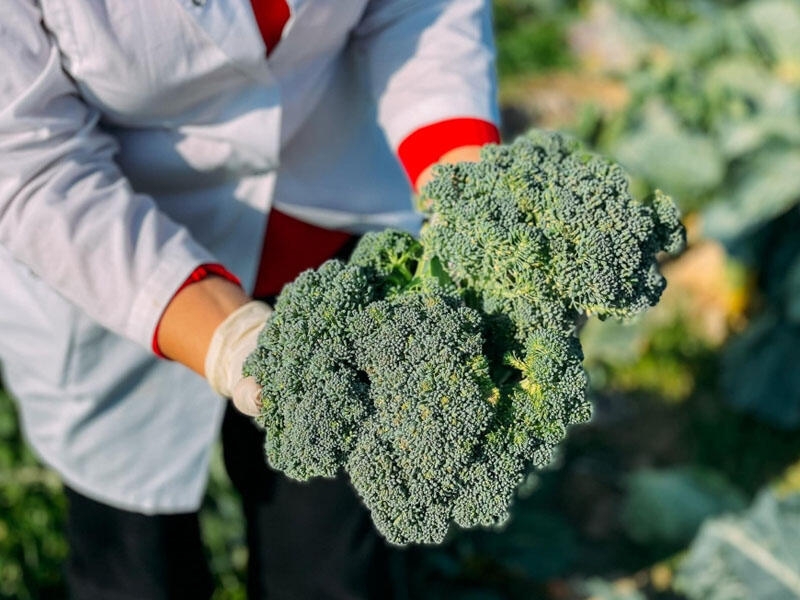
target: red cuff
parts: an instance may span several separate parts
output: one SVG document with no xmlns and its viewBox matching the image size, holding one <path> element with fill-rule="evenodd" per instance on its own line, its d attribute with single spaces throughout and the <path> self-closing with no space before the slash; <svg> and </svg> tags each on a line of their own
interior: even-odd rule
<svg viewBox="0 0 800 600">
<path fill-rule="evenodd" d="M 181 291 L 191 284 L 202 280 L 212 275 L 220 276 L 237 285 L 241 286 L 240 280 L 222 265 L 214 263 L 199 265 L 174 293 L 172 299 Z M 161 351 L 157 343 L 160 324 L 160 320 L 155 329 L 152 339 L 152 349 L 155 354 L 162 358 L 166 358 Z"/>
<path fill-rule="evenodd" d="M 434 123 L 418 129 L 405 138 L 398 148 L 398 157 L 410 180 L 413 185 L 424 170 L 436 162 L 449 151 L 462 146 L 481 145 L 500 142 L 500 135 L 497 126 L 490 122 L 475 118 L 455 118 Z"/>
</svg>

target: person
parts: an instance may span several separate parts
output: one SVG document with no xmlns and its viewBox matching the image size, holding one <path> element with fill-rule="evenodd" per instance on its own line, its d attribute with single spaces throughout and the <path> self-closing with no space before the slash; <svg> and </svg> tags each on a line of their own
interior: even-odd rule
<svg viewBox="0 0 800 600">
<path fill-rule="evenodd" d="M 241 375 L 241 366 L 270 310 L 268 301 L 300 271 L 333 256 L 345 257 L 359 232 L 391 226 L 415 231 L 421 221 L 409 201 L 436 163 L 476 159 L 481 145 L 499 140 L 490 4 L 483 0 L 117 0 L 10 0 L 3 3 L 0 43 L 0 359 L 5 384 L 18 401 L 24 435 L 41 458 L 62 476 L 69 501 L 67 582 L 73 598 L 205 598 L 213 590 L 200 539 L 197 511 L 206 487 L 210 449 L 222 430 L 226 467 L 243 498 L 250 549 L 249 592 L 252 598 L 338 598 L 387 597 L 384 553 L 363 509 L 345 480 L 294 483 L 270 470 L 263 459 L 263 435 L 244 414 L 256 414 L 259 388 Z"/>
</svg>

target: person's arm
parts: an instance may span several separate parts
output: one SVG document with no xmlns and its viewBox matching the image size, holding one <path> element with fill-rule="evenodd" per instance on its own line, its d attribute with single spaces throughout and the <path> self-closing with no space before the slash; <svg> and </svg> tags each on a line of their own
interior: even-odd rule
<svg viewBox="0 0 800 600">
<path fill-rule="evenodd" d="M 155 350 L 164 357 L 182 363 L 201 375 L 205 376 L 205 360 L 211 339 L 218 326 L 233 312 L 251 300 L 239 285 L 229 278 L 211 273 L 196 281 L 190 281 L 179 290 L 168 304 L 158 324 L 154 341 Z"/>
<path fill-rule="evenodd" d="M 253 378 L 243 378 L 242 367 L 247 357 L 256 348 L 258 336 L 272 310 L 266 303 L 250 299 L 241 288 L 227 277 L 211 274 L 182 287 L 168 305 L 158 327 L 156 342 L 162 355 L 180 362 L 205 376 L 212 389 L 224 397 L 229 398 L 240 412 L 253 416 L 260 412 L 260 389 Z M 192 331 L 192 335 L 186 335 L 187 330 Z"/>
<path fill-rule="evenodd" d="M 216 262 L 213 256 L 193 239 L 187 230 L 165 216 L 148 196 L 135 193 L 114 162 L 115 142 L 98 127 L 99 113 L 84 102 L 74 84 L 62 69 L 60 52 L 42 24 L 36 2 L 21 0 L 6 4 L 0 35 L 0 242 L 14 258 L 108 329 L 150 348 L 160 320 L 158 344 L 164 354 L 203 374 L 202 360 L 212 331 L 232 310 L 248 300 L 239 286 L 218 276 L 185 287 L 177 296 L 175 292 L 200 265 Z"/>
<path fill-rule="evenodd" d="M 378 106 L 378 119 L 392 148 L 396 151 L 413 187 L 417 190 L 429 180 L 432 166 L 438 162 L 457 162 L 463 160 L 477 160 L 480 147 L 487 143 L 499 141 L 497 96 L 490 2 L 482 0 L 372 0 L 355 32 L 356 44 L 367 66 L 372 92 Z"/>
<path fill-rule="evenodd" d="M 379 119 L 414 188 L 418 190 L 428 182 L 435 164 L 478 160 L 481 145 L 499 141 L 489 2 L 471 0 L 414 2 L 405 0 L 380 0 L 371 2 L 356 33 L 370 71 L 370 78 L 378 107 Z M 209 278 L 182 289 L 167 307 L 158 330 L 158 344 L 165 355 L 189 365 L 199 372 L 210 363 L 217 362 L 219 344 L 227 345 L 218 327 L 219 323 L 234 324 L 243 321 L 244 336 L 237 334 L 227 353 L 235 354 L 254 342 L 254 325 L 259 319 L 245 308 L 226 320 L 231 311 L 247 304 L 248 298 L 228 282 L 218 278 Z M 230 392 L 241 411 L 253 414 L 257 390 L 252 381 L 247 393 Z M 183 333 L 192 324 L 203 324 L 192 339 L 186 339 Z M 206 352 L 213 337 L 222 342 L 213 344 L 209 357 Z M 237 374 L 232 372 L 223 375 L 233 384 Z"/>
</svg>

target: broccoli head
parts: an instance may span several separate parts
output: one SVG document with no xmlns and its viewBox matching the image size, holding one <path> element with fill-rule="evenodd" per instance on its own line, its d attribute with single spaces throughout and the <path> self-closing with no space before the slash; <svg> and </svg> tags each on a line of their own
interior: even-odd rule
<svg viewBox="0 0 800 600">
<path fill-rule="evenodd" d="M 293 478 L 332 477 L 343 467 L 385 538 L 396 544 L 441 542 L 454 522 L 463 527 L 496 526 L 507 520 L 514 493 L 529 468 L 545 466 L 570 425 L 588 420 L 591 414 L 577 328 L 586 315 L 626 317 L 656 303 L 665 285 L 655 258 L 660 251 L 678 252 L 686 237 L 673 201 L 659 192 L 646 204 L 631 199 L 626 178 L 620 167 L 585 152 L 561 135 L 535 132 L 508 146 L 486 146 L 479 163 L 440 167 L 422 195 L 430 217 L 419 238 L 391 229 L 363 235 L 348 264 L 333 260 L 302 274 L 283 290 L 244 370 L 262 385 L 262 411 L 257 420 L 266 428 L 266 455 L 271 464 Z"/>
<path fill-rule="evenodd" d="M 436 288 L 427 291 L 403 294 L 373 303 L 361 310 L 351 323 L 357 364 L 368 376 L 372 426 L 363 431 L 347 466 L 352 482 L 372 512 L 373 518 L 386 537 L 397 543 L 441 541 L 449 527 L 454 499 L 464 492 L 463 483 L 481 448 L 484 436 L 493 420 L 498 393 L 490 378 L 487 360 L 483 353 L 482 319 L 479 313 L 465 306 L 461 298 Z M 393 489 L 390 502 L 386 496 L 388 487 Z"/>
<path fill-rule="evenodd" d="M 257 348 L 245 363 L 244 374 L 254 376 L 261 389 L 262 410 L 257 420 L 266 430 L 266 453 L 271 465 L 293 478 L 303 480 L 314 476 L 333 477 L 355 442 L 356 432 L 367 416 L 369 385 L 355 365 L 355 359 L 347 328 L 351 314 L 370 303 L 375 293 L 363 269 L 332 260 L 325 263 L 317 270 L 306 270 L 284 288 L 276 301 L 275 310 L 260 334 Z"/>
<path fill-rule="evenodd" d="M 639 203 L 632 198 L 623 169 L 605 159 L 582 151 L 578 144 L 557 133 L 535 131 L 508 145 L 489 145 L 483 149 L 480 162 L 439 166 L 433 180 L 423 189 L 422 198 L 431 216 L 420 237 L 425 249 L 438 257 L 456 285 L 479 293 L 485 312 L 509 315 L 518 330 L 517 340 L 522 343 L 532 330 L 542 327 L 570 333 L 581 313 L 626 317 L 657 303 L 665 284 L 657 269 L 655 258 L 659 251 L 677 252 L 683 246 L 684 234 L 675 204 L 659 192 L 651 203 Z"/>
</svg>

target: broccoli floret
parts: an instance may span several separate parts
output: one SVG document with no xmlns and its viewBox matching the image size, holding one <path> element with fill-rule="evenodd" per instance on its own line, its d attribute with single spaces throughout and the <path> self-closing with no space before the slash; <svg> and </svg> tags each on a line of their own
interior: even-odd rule
<svg viewBox="0 0 800 600">
<path fill-rule="evenodd" d="M 372 273 L 374 283 L 381 288 L 381 296 L 385 297 L 406 288 L 413 279 L 423 254 L 423 248 L 419 241 L 408 232 L 390 229 L 377 232 L 368 232 L 360 239 L 351 256 L 348 263 L 366 268 Z"/>
<path fill-rule="evenodd" d="M 349 260 L 349 264 L 364 267 L 371 276 L 371 280 L 378 290 L 380 297 L 387 297 L 404 292 L 429 290 L 435 288 L 453 288 L 452 280 L 442 267 L 438 258 L 426 252 L 420 241 L 407 232 L 391 229 L 386 229 L 379 232 L 368 232 L 360 239 Z"/>
<path fill-rule="evenodd" d="M 662 250 L 676 252 L 683 246 L 684 234 L 674 203 L 660 192 L 651 204 L 640 204 L 631 197 L 626 176 L 619 166 L 582 151 L 578 144 L 557 133 L 535 131 L 509 145 L 490 145 L 483 149 L 480 162 L 439 166 L 435 178 L 423 189 L 423 203 L 432 215 L 420 238 L 425 249 L 440 258 L 446 271 L 460 287 L 478 292 L 486 312 L 509 315 L 517 329 L 517 341 L 522 344 L 532 330 L 543 327 L 569 334 L 582 313 L 626 317 L 657 303 L 665 284 L 656 267 L 655 255 Z"/>
<path fill-rule="evenodd" d="M 586 395 L 586 378 L 582 363 L 583 354 L 577 339 L 564 337 L 550 330 L 543 329 L 532 334 L 526 344 L 523 358 L 507 353 L 506 361 L 516 376 L 509 379 L 499 395 L 493 422 L 483 440 L 480 455 L 464 478 L 463 493 L 454 503 L 454 520 L 463 527 L 500 525 L 506 520 L 515 490 L 531 466 L 543 467 L 551 460 L 553 451 L 566 434 L 567 425 L 586 422 L 591 417 L 591 408 Z"/>
<path fill-rule="evenodd" d="M 524 356 L 506 355 L 506 362 L 520 373 L 504 396 L 504 403 L 501 407 L 501 421 L 508 430 L 512 447 L 525 456 L 533 456 L 541 446 L 552 448 L 564 438 L 568 425 L 586 422 L 591 417 L 591 408 L 586 396 L 587 379 L 582 364 L 583 354 L 577 338 L 562 336 L 551 330 L 541 329 L 531 335 L 526 343 Z M 538 452 L 537 460 L 546 460 L 550 457 L 544 457 Z"/>
<path fill-rule="evenodd" d="M 533 133 L 509 146 L 487 146 L 479 163 L 441 167 L 423 193 L 430 217 L 419 240 L 407 233 L 390 230 L 364 235 L 347 266 L 335 260 L 305 273 L 285 287 L 245 369 L 262 385 L 263 411 L 258 419 L 267 430 L 266 454 L 272 465 L 294 478 L 331 477 L 343 466 L 370 511 L 377 529 L 393 544 L 441 542 L 454 522 L 462 527 L 497 526 L 507 519 L 515 491 L 529 468 L 545 466 L 570 425 L 588 420 L 591 414 L 577 328 L 588 312 L 602 317 L 631 315 L 657 302 L 665 283 L 655 263 L 658 251 L 678 252 L 685 235 L 672 200 L 658 192 L 649 203 L 637 203 L 629 196 L 627 180 L 619 167 L 588 153 L 558 134 Z"/>
<path fill-rule="evenodd" d="M 256 351 L 246 361 L 244 373 L 255 377 L 262 390 L 262 410 L 257 420 L 266 430 L 266 455 L 271 465 L 295 479 L 304 480 L 314 476 L 333 477 L 355 442 L 356 432 L 367 416 L 369 387 L 362 372 L 357 369 L 347 327 L 350 316 L 373 299 L 375 291 L 362 269 L 332 259 L 316 270 L 306 270 L 283 289 L 276 302 L 275 311 L 260 334 Z"/>
<path fill-rule="evenodd" d="M 660 237 L 657 243 L 657 247 L 664 250 L 671 255 L 675 255 L 682 251 L 686 243 L 686 233 L 685 229 L 680 221 L 680 212 L 677 206 L 670 197 L 659 190 L 656 190 L 652 199 L 652 207 L 654 211 L 654 218 L 658 224 L 658 229 Z"/>
<path fill-rule="evenodd" d="M 358 449 L 347 465 L 350 477 L 387 537 L 396 543 L 441 541 L 452 518 L 452 503 L 463 491 L 463 481 L 480 450 L 482 439 L 493 419 L 498 393 L 491 380 L 487 361 L 483 353 L 482 321 L 479 313 L 465 306 L 461 299 L 439 288 L 399 295 L 366 306 L 351 322 L 357 364 L 369 377 L 373 427 L 368 434 L 381 439 L 364 442 L 365 447 L 381 453 L 382 469 L 377 472 L 368 455 Z M 400 504 L 383 502 L 388 480 L 401 487 L 403 500 Z"/>
</svg>

